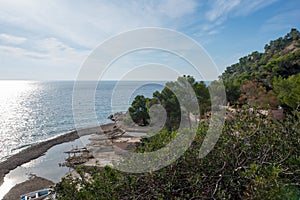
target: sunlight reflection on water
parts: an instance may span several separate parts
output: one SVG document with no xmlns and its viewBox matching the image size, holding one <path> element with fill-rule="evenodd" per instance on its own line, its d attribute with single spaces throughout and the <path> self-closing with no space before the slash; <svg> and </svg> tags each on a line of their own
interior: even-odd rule
<svg viewBox="0 0 300 200">
<path fill-rule="evenodd" d="M 0 81 L 0 111 L 1 109 L 0 118 L 0 123 L 1 127 L 0 132 L 0 154 L 3 156 L 7 156 L 10 150 L 17 145 L 23 143 L 24 137 L 20 137 L 19 133 L 25 130 L 29 127 L 34 125 L 33 117 L 30 113 L 31 108 L 26 104 L 28 98 L 35 92 L 37 88 L 33 81 Z"/>
<path fill-rule="evenodd" d="M 72 98 L 74 81 L 0 81 L 0 162 L 7 158 L 6 157 L 16 153 L 22 148 L 34 143 L 48 139 L 75 129 L 73 113 Z M 96 125 L 111 122 L 106 118 L 114 112 L 126 111 L 133 98 L 129 99 L 125 98 L 131 93 L 134 98 L 137 94 L 144 95 L 151 98 L 153 92 L 157 90 L 160 91 L 162 88 L 161 84 L 151 84 L 136 91 L 131 91 L 135 86 L 140 85 L 140 82 L 133 82 L 127 81 L 119 83 L 120 90 L 115 95 L 115 99 L 112 103 L 112 95 L 116 82 L 114 81 L 105 81 L 100 84 L 94 92 L 93 82 L 82 82 L 82 86 L 79 89 L 80 105 L 76 107 L 80 115 L 79 123 L 81 128 L 97 126 Z M 90 102 L 85 98 L 88 93 L 95 93 L 95 102 Z M 86 108 L 92 108 L 95 106 L 98 123 L 93 123 L 95 115 L 94 111 Z"/>
</svg>

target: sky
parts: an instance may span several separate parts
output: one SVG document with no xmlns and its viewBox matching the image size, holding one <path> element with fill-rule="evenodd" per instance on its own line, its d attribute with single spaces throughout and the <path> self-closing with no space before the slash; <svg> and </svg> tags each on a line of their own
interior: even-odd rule
<svg viewBox="0 0 300 200">
<path fill-rule="evenodd" d="M 100 44 L 121 33 L 135 29 L 149 27 L 154 27 L 170 29 L 183 34 L 200 44 L 216 65 L 219 75 L 228 66 L 237 62 L 240 57 L 245 56 L 254 51 L 262 52 L 265 44 L 284 35 L 289 32 L 291 28 L 300 28 L 300 3 L 296 0 L 216 0 L 212 1 L 180 0 L 144 0 L 136 1 L 108 0 L 99 1 L 93 0 L 89 1 L 79 0 L 0 0 L 0 80 L 76 80 L 83 64 L 88 57 Z M 179 57 L 168 52 L 155 50 L 142 50 L 138 52 L 133 52 L 120 58 L 110 66 L 102 79 L 117 80 L 123 77 L 131 77 L 127 74 L 141 65 L 150 69 L 151 63 L 155 63 L 153 70 L 146 70 L 149 76 L 154 78 L 156 74 L 166 74 L 166 79 L 172 78 L 167 74 L 178 74 L 158 69 L 162 66 L 168 66 L 164 69 L 174 68 L 180 74 L 190 74 L 201 80 L 198 75 L 194 75 L 191 66 Z"/>
</svg>

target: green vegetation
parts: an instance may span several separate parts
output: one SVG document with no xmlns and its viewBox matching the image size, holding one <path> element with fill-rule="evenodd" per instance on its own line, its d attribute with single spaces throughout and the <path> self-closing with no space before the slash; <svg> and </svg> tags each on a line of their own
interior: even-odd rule
<svg viewBox="0 0 300 200">
<path fill-rule="evenodd" d="M 141 125 L 145 126 L 146 125 L 150 122 L 147 121 L 150 119 L 148 112 L 148 110 L 146 106 L 146 99 L 144 96 L 140 95 L 137 95 L 132 103 L 132 105 L 128 110 L 130 115 L 133 121 L 138 124 Z"/>
<path fill-rule="evenodd" d="M 223 129 L 223 133 L 215 147 L 207 156 L 201 159 L 198 158 L 199 150 L 206 133 L 207 127 L 205 123 L 200 125 L 195 139 L 188 151 L 174 163 L 160 170 L 151 173 L 135 174 L 122 173 L 109 167 L 100 170 L 96 167 L 91 169 L 81 168 L 77 171 L 81 174 L 81 178 L 66 177 L 56 187 L 59 199 L 209 199 L 213 198 L 220 199 L 298 199 L 300 195 L 299 185 L 300 181 L 300 173 L 299 169 L 300 159 L 300 150 L 298 140 L 300 136 L 300 113 L 295 111 L 293 115 L 289 115 L 284 122 L 275 121 L 256 111 L 244 110 L 237 112 L 235 116 L 227 121 Z M 169 141 L 175 136 L 176 132 L 169 133 L 164 129 L 149 140 L 144 140 L 142 144 L 138 145 L 137 151 L 144 152 L 156 150 Z M 74 189 L 76 185 L 81 186 L 79 190 Z M 87 178 L 85 172 L 89 173 L 91 178 Z"/>
<path fill-rule="evenodd" d="M 280 102 L 287 107 L 292 108 L 290 109 L 295 109 L 299 110 L 300 108 L 300 73 L 296 75 L 293 75 L 285 79 L 283 79 L 280 77 L 275 79 L 273 85 L 274 83 L 274 90 Z"/>
<path fill-rule="evenodd" d="M 211 103 L 210 96 L 208 88 L 203 81 L 196 82 L 193 76 L 182 76 L 177 79 L 177 81 L 172 82 L 167 82 L 163 90 L 161 92 L 155 91 L 152 98 L 146 98 L 142 96 L 137 96 L 129 109 L 129 112 L 134 122 L 140 125 L 139 121 L 149 120 L 148 109 L 155 104 L 159 104 L 163 106 L 167 113 L 167 118 L 165 126 L 169 131 L 177 130 L 181 120 L 181 112 L 180 105 L 178 101 L 178 97 L 174 93 L 175 90 L 182 100 L 183 98 L 183 103 L 186 102 L 186 104 L 181 106 L 188 108 L 187 110 L 192 110 L 190 101 L 193 97 L 187 96 L 189 97 L 184 96 L 186 88 L 185 84 L 189 83 L 195 93 L 200 109 L 200 114 L 204 115 L 203 114 L 210 110 Z M 196 113 L 184 113 L 188 116 Z"/>
<path fill-rule="evenodd" d="M 260 53 L 256 51 L 247 56 L 240 58 L 239 62 L 226 68 L 225 72 L 219 77 L 224 81 L 228 101 L 232 104 L 243 104 L 244 102 L 242 87 L 246 87 L 249 85 L 249 81 L 253 81 L 258 83 L 257 88 L 257 93 L 262 93 L 258 90 L 264 90 L 270 98 L 271 94 L 275 97 L 272 91 L 274 88 L 274 80 L 279 77 L 285 78 L 300 73 L 300 33 L 296 29 L 292 29 L 285 37 L 270 42 L 270 44 L 265 45 L 265 53 Z M 274 102 L 265 101 L 265 97 L 263 102 L 256 101 L 259 105 L 266 104 L 274 105 Z M 238 101 L 242 99 L 242 102 Z"/>
<path fill-rule="evenodd" d="M 227 68 L 218 81 L 213 81 L 208 88 L 203 82 L 196 82 L 192 76 L 179 77 L 176 81 L 167 83 L 164 89 L 160 92 L 155 92 L 152 98 L 137 96 L 128 110 L 134 121 L 142 125 L 149 124 L 149 108 L 155 104 L 160 104 L 165 108 L 167 115 L 165 127 L 152 137 L 142 139 L 141 143 L 137 144 L 135 151 L 139 153 L 153 152 L 165 146 L 180 133 L 178 129 L 181 115 L 190 116 L 194 114 L 188 104 L 180 105 L 177 97 L 173 91 L 174 87 L 178 96 L 184 93 L 181 86 L 188 83 L 194 90 L 200 109 L 199 123 L 196 136 L 191 146 L 181 157 L 168 166 L 154 172 L 135 174 L 124 173 L 108 167 L 100 169 L 98 167 L 88 168 L 81 167 L 76 170 L 81 176 L 77 178 L 69 176 L 64 178 L 55 188 L 58 199 L 76 199 L 81 200 L 92 199 L 288 199 L 295 200 L 300 198 L 300 150 L 299 146 L 300 130 L 300 48 L 300 34 L 296 29 L 292 29 L 285 37 L 272 41 L 265 47 L 265 53 L 254 52 L 246 57 L 241 58 L 239 62 Z M 211 108 L 211 99 L 208 91 L 212 91 L 216 94 L 222 90 L 221 81 L 223 79 L 226 89 L 228 100 L 231 104 L 239 105 L 238 109 L 232 109 L 225 122 L 222 133 L 213 150 L 203 158 L 199 159 L 199 150 L 207 133 L 209 120 L 203 117 Z M 275 109 L 279 106 L 283 107 L 287 112 L 285 119 L 276 120 L 270 115 L 262 114 L 262 109 Z M 190 134 L 193 129 L 185 129 L 183 134 Z M 185 97 L 185 102 L 189 102 L 193 97 Z M 181 111 L 180 106 L 190 109 Z M 189 124 L 192 118 L 188 117 Z M 215 98 L 221 98 L 215 94 Z"/>
</svg>

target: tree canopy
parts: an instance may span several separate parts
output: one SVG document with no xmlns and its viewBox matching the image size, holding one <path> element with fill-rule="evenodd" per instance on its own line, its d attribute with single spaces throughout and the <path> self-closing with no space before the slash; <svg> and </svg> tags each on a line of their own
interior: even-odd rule
<svg viewBox="0 0 300 200">
<path fill-rule="evenodd" d="M 245 84 L 249 83 L 249 81 L 258 81 L 260 86 L 256 89 L 263 89 L 267 93 L 274 89 L 274 79 L 277 77 L 287 78 L 292 75 L 300 74 L 300 35 L 299 31 L 295 29 L 291 29 L 291 31 L 286 35 L 275 40 L 270 42 L 269 44 L 265 45 L 265 53 L 260 53 L 256 51 L 246 56 L 239 59 L 239 62 L 228 67 L 220 77 L 224 82 L 226 89 L 227 99 L 231 104 L 235 104 L 239 102 L 240 97 L 244 95 L 241 87 L 245 87 Z"/>
<path fill-rule="evenodd" d="M 203 114 L 210 110 L 211 103 L 210 98 L 209 90 L 207 85 L 202 81 L 197 82 L 194 77 L 185 75 L 180 77 L 175 81 L 166 82 L 165 86 L 161 92 L 155 91 L 152 98 L 146 98 L 143 96 L 137 96 L 129 109 L 129 112 L 132 118 L 136 123 L 139 122 L 138 124 L 145 119 L 147 121 L 149 118 L 149 114 L 147 114 L 150 107 L 155 104 L 159 104 L 163 106 L 167 113 L 167 117 L 165 126 L 169 131 L 177 130 L 180 123 L 182 119 L 181 114 L 186 115 L 186 118 L 189 124 L 190 122 L 190 117 L 187 117 L 193 114 Z M 196 105 L 191 102 L 198 102 L 198 108 L 193 108 Z M 179 104 L 178 98 L 182 99 L 182 105 Z M 194 91 L 188 92 L 188 88 L 192 89 Z M 196 109 L 200 110 L 196 113 Z M 191 112 L 194 109 L 195 113 Z M 142 123 L 143 126 L 147 124 Z"/>
<path fill-rule="evenodd" d="M 291 77 L 285 78 L 285 79 L 281 77 L 275 78 L 274 83 L 273 81 L 274 89 L 275 93 L 276 93 L 278 98 L 282 104 L 294 110 L 299 110 L 300 108 L 300 72 L 299 74 L 290 76 Z"/>
<path fill-rule="evenodd" d="M 146 102 L 147 100 L 144 96 L 140 95 L 139 95 L 135 97 L 134 101 L 133 101 L 131 106 L 128 110 L 131 117 L 134 122 L 140 125 L 146 126 L 149 122 L 148 121 L 150 117 L 149 118 L 148 110 L 146 106 Z"/>
</svg>

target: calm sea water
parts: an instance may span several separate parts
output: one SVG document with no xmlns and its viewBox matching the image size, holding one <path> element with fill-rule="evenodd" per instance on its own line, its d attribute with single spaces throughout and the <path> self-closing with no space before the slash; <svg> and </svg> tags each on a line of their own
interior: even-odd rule
<svg viewBox="0 0 300 200">
<path fill-rule="evenodd" d="M 79 127 L 90 127 L 109 122 L 107 118 L 110 114 L 120 111 L 126 111 L 131 103 L 134 97 L 139 94 L 147 97 L 151 97 L 153 92 L 162 90 L 164 82 L 139 82 L 125 81 L 121 82 L 107 81 L 102 81 L 98 83 L 96 90 L 92 87 L 96 82 L 80 82 L 77 92 L 76 109 L 80 115 L 80 119 L 76 121 L 77 125 L 74 124 L 73 111 L 73 94 L 74 82 L 70 81 L 52 82 L 18 81 L 0 81 L 0 160 L 3 160 L 23 148 L 31 144 L 54 137 Z M 95 98 L 92 102 L 86 98 L 90 94 L 94 94 Z M 97 123 L 92 119 L 96 117 Z M 95 111 L 93 113 L 92 107 Z"/>
</svg>

